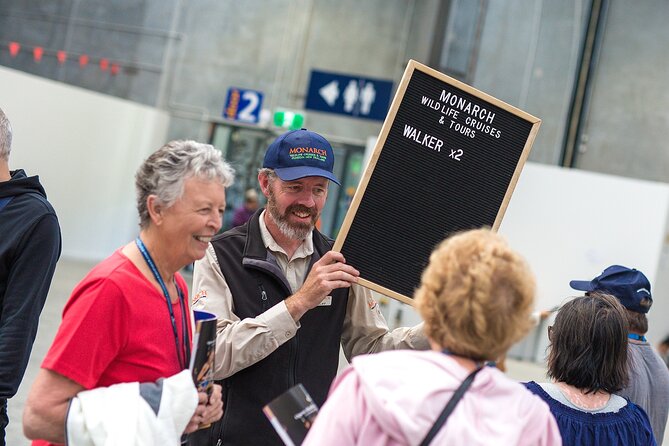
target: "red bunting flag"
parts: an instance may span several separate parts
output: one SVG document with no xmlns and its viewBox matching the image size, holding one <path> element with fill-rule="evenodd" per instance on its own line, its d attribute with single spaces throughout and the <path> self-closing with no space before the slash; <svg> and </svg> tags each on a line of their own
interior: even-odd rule
<svg viewBox="0 0 669 446">
<path fill-rule="evenodd" d="M 112 63 L 106 58 L 101 58 L 99 61 L 99 66 L 101 71 L 108 71 L 114 76 L 119 74 L 121 69 L 118 63 Z M 11 58 L 15 58 L 19 53 L 21 48 L 21 44 L 17 42 L 12 41 L 7 43 Z M 45 51 L 43 47 L 35 46 L 32 50 L 34 60 L 39 63 L 42 59 Z M 55 51 L 57 60 L 60 65 L 64 65 L 68 58 L 68 54 L 63 50 Z M 84 68 L 90 61 L 90 57 L 85 54 L 78 55 L 78 62 L 81 68 Z"/>
<path fill-rule="evenodd" d="M 20 44 L 16 42 L 9 42 L 9 45 L 8 45 L 11 57 L 15 57 L 17 56 L 20 49 Z"/>
<path fill-rule="evenodd" d="M 33 49 L 33 53 L 34 59 L 36 62 L 40 62 L 42 58 L 43 54 L 43 48 L 41 47 L 36 47 Z"/>
</svg>

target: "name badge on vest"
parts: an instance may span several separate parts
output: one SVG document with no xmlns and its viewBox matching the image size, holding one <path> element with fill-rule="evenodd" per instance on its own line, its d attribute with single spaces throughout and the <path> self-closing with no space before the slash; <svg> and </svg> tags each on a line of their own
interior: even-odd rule
<svg viewBox="0 0 669 446">
<path fill-rule="evenodd" d="M 330 295 L 326 297 L 317 305 L 320 306 L 331 306 L 332 302 L 332 296 Z"/>
</svg>

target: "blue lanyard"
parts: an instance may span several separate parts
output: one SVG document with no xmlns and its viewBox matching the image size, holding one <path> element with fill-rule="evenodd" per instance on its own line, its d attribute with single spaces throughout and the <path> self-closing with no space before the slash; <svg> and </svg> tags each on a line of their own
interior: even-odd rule
<svg viewBox="0 0 669 446">
<path fill-rule="evenodd" d="M 159 284 L 163 292 L 167 305 L 173 330 L 178 361 L 181 369 L 186 369 L 189 361 L 190 351 L 189 343 L 187 341 L 187 330 L 185 300 L 183 295 L 176 281 L 174 282 L 180 302 L 182 317 L 182 328 L 183 344 L 181 349 L 179 345 L 179 339 L 174 312 L 173 312 L 171 300 L 165 284 L 152 258 L 141 239 L 138 236 L 135 241 L 138 248 L 152 272 L 156 280 Z"/>
<path fill-rule="evenodd" d="M 632 333 L 629 333 L 628 336 L 629 339 L 645 342 L 646 342 L 646 340 L 645 336 Z"/>
</svg>

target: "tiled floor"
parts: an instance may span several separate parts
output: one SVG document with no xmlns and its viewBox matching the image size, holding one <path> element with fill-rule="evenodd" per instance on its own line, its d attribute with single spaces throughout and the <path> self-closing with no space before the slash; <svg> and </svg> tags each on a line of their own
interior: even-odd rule
<svg viewBox="0 0 669 446">
<path fill-rule="evenodd" d="M 9 401 L 9 410 L 10 422 L 6 435 L 7 446 L 27 446 L 30 442 L 22 435 L 21 418 L 23 406 L 30 386 L 34 380 L 42 359 L 50 345 L 60 322 L 62 309 L 71 291 L 78 281 L 83 278 L 92 265 L 90 262 L 83 262 L 61 259 L 57 267 L 47 302 L 41 316 L 40 326 L 26 373 L 21 386 L 16 396 Z M 538 364 L 507 359 L 508 376 L 521 381 L 535 380 L 539 381 L 545 379 L 545 368 Z M 669 432 L 665 438 L 665 443 L 669 445 Z"/>
</svg>

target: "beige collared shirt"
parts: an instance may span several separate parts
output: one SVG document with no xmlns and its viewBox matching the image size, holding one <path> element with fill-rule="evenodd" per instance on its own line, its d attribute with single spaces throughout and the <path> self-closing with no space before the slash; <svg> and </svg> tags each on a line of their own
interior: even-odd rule
<svg viewBox="0 0 669 446">
<path fill-rule="evenodd" d="M 306 278 L 306 274 L 314 248 L 313 247 L 313 239 L 311 233 L 307 236 L 300 246 L 295 251 L 292 258 L 288 259 L 287 252 L 274 240 L 266 226 L 264 219 L 264 211 L 259 220 L 261 233 L 265 247 L 274 255 L 290 286 L 292 293 L 295 293 L 303 283 Z"/>
<path fill-rule="evenodd" d="M 215 379 L 223 379 L 263 359 L 295 335 L 300 326 L 290 315 L 283 301 L 254 318 L 240 319 L 234 312 L 234 304 L 230 290 L 222 273 L 211 243 L 204 258 L 195 263 L 193 279 L 193 309 L 206 311 L 216 314 L 218 318 Z M 350 289 L 341 342 L 344 353 L 349 361 L 355 355 L 402 348 L 428 349 L 429 345 L 422 331 L 422 324 L 409 328 L 401 327 L 390 332 L 383 316 L 369 289 L 353 284 Z M 264 224 L 264 211 L 260 216 L 261 235 L 265 246 L 275 256 L 294 294 L 299 289 L 305 280 L 313 249 L 311 233 L 298 248 L 291 259 L 272 237 Z"/>
</svg>

